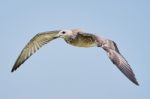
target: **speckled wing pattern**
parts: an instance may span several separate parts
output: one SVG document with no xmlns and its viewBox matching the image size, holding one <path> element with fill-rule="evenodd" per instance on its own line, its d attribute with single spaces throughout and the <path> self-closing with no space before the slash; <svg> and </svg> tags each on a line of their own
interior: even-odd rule
<svg viewBox="0 0 150 99">
<path fill-rule="evenodd" d="M 115 64 L 122 73 L 130 80 L 137 85 L 139 85 L 135 77 L 135 73 L 134 75 L 133 71 L 130 66 L 126 60 L 121 54 L 119 51 L 119 49 L 117 47 L 116 43 L 113 41 L 106 39 L 104 42 L 103 40 L 104 44 L 102 46 L 103 49 L 107 52 L 108 56 L 113 63 L 114 64 Z"/>
<path fill-rule="evenodd" d="M 46 44 L 57 37 L 54 36 L 57 35 L 59 31 L 60 30 L 55 30 L 57 31 L 53 31 L 43 32 L 39 33 L 33 37 L 25 47 L 24 47 L 16 61 L 11 71 L 12 73 L 14 71 L 22 64 L 33 54 L 40 48 L 44 45 Z"/>
</svg>

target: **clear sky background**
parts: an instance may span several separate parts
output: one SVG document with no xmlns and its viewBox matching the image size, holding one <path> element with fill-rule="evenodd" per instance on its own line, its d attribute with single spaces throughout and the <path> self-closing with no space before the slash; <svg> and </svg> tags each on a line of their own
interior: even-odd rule
<svg viewBox="0 0 150 99">
<path fill-rule="evenodd" d="M 1 45 L 0 50 L 0 99 L 150 99 L 150 56 L 150 44 L 150 1 L 148 0 L 73 0 L 4 0 L 0 0 L 0 31 L 1 35 L 0 44 Z M 12 73 L 10 72 L 13 65 L 21 51 L 30 39 L 39 32 L 61 29 L 69 29 L 71 28 L 80 28 L 84 31 L 93 33 L 113 40 L 117 43 L 120 50 L 132 67 L 140 84 L 140 86 L 136 86 L 125 77 L 110 61 L 103 50 L 99 48 L 79 48 L 68 45 L 61 38 L 53 41 L 42 48 L 21 66 L 16 72 Z"/>
</svg>

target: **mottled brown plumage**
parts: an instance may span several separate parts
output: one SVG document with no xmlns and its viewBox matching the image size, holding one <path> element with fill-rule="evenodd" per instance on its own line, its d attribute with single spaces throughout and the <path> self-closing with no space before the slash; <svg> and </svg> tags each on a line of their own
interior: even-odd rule
<svg viewBox="0 0 150 99">
<path fill-rule="evenodd" d="M 70 44 L 74 46 L 81 47 L 92 47 L 97 45 L 96 42 L 96 37 L 93 35 L 87 33 L 77 32 L 75 39 L 73 38 L 66 38 L 65 41 Z"/>
<path fill-rule="evenodd" d="M 108 55 L 109 59 L 111 60 L 113 64 L 115 64 L 120 71 L 130 80 L 137 85 L 139 85 L 137 81 L 133 72 L 133 71 L 130 66 L 126 60 L 121 54 L 118 48 L 116 43 L 114 41 L 107 39 L 99 37 L 93 34 L 87 33 L 85 33 L 77 29 L 73 29 L 71 30 L 65 30 L 59 31 L 61 30 L 56 31 L 52 31 L 40 33 L 38 34 L 30 40 L 30 42 L 26 45 L 17 59 L 12 69 L 12 73 L 15 70 L 22 64 L 34 53 L 41 47 L 45 44 L 46 44 L 52 40 L 58 38 L 62 38 L 69 44 L 74 45 L 72 46 L 83 47 L 96 47 L 94 46 L 100 47 L 104 49 Z"/>
</svg>

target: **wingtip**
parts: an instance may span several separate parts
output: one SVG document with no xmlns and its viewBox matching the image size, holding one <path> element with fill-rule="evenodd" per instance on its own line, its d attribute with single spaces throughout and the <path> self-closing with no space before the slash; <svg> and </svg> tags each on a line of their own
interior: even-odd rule
<svg viewBox="0 0 150 99">
<path fill-rule="evenodd" d="M 11 70 L 11 72 L 13 72 L 17 69 L 15 65 Z"/>
<path fill-rule="evenodd" d="M 138 81 L 134 82 L 137 86 L 140 86 L 138 82 L 136 82 Z"/>
<path fill-rule="evenodd" d="M 11 72 L 12 72 L 16 71 L 21 64 L 20 64 L 16 62 L 13 66 L 11 70 Z"/>
<path fill-rule="evenodd" d="M 135 79 L 136 80 L 132 80 L 132 81 L 135 85 L 139 86 L 139 84 L 137 80 Z"/>
<path fill-rule="evenodd" d="M 141 85 L 137 84 L 135 85 L 139 86 Z"/>
<path fill-rule="evenodd" d="M 15 70 L 13 67 L 11 71 L 13 73 Z"/>
</svg>

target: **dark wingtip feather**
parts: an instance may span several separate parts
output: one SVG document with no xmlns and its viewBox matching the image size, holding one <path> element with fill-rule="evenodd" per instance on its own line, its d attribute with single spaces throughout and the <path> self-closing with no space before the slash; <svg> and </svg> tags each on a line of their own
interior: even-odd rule
<svg viewBox="0 0 150 99">
<path fill-rule="evenodd" d="M 11 72 L 14 72 L 17 68 L 15 65 L 14 66 L 11 70 Z"/>
<path fill-rule="evenodd" d="M 13 72 L 17 69 L 12 68 L 11 72 Z"/>
<path fill-rule="evenodd" d="M 16 61 L 16 62 L 11 70 L 11 72 L 13 72 L 16 71 L 18 67 L 19 68 L 21 64 L 23 64 L 24 63 L 24 61 L 22 63 L 18 63 L 18 61 Z M 18 60 L 18 59 L 17 59 Z"/>
<path fill-rule="evenodd" d="M 138 86 L 139 86 L 139 84 L 137 80 L 136 79 L 132 82 L 135 84 Z"/>
<path fill-rule="evenodd" d="M 17 69 L 13 68 L 12 67 L 11 72 L 13 72 Z"/>
</svg>

